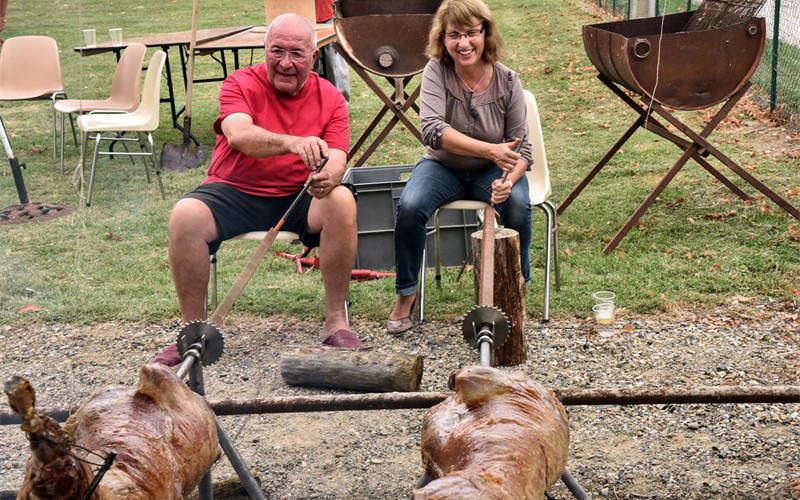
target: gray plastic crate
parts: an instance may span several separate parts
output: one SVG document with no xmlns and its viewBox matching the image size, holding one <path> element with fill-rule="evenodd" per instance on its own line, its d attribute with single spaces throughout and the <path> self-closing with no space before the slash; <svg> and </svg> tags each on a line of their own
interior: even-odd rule
<svg viewBox="0 0 800 500">
<path fill-rule="evenodd" d="M 395 264 L 394 245 L 394 231 L 397 202 L 414 165 L 397 165 L 393 166 L 364 167 L 350 168 L 342 181 L 353 185 L 357 195 L 358 214 L 357 219 L 359 240 L 355 267 L 359 269 L 384 270 L 393 269 Z M 441 248 L 442 262 L 444 266 L 460 266 L 468 254 L 471 234 L 478 229 L 479 224 L 476 211 L 446 210 L 440 216 Z M 430 233 L 427 239 L 428 253 L 426 259 L 426 267 L 434 267 L 434 235 Z M 427 223 L 430 232 L 433 228 L 433 219 Z"/>
</svg>

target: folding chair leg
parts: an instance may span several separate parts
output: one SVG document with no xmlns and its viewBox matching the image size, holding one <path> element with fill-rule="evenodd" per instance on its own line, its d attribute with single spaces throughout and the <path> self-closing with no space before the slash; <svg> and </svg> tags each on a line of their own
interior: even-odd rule
<svg viewBox="0 0 800 500">
<path fill-rule="evenodd" d="M 546 219 L 545 244 L 545 276 L 544 299 L 544 312 L 543 323 L 549 322 L 549 307 L 550 285 L 551 250 L 552 217 L 549 208 L 544 206 L 544 203 L 536 206 L 544 211 Z"/>
<path fill-rule="evenodd" d="M 63 176 L 64 174 L 64 132 L 65 118 L 64 113 L 61 113 L 60 140 L 60 175 Z"/>
<path fill-rule="evenodd" d="M 435 245 L 434 249 L 435 253 L 435 277 L 437 288 L 441 288 L 441 268 L 440 223 L 440 217 L 441 209 L 437 209 L 434 216 L 434 235 Z M 423 263 L 423 271 L 424 269 L 424 261 Z"/>
<path fill-rule="evenodd" d="M 141 132 L 137 132 L 137 138 L 141 153 L 149 153 L 146 148 Z M 148 184 L 151 183 L 151 178 L 147 161 L 147 157 L 143 156 L 142 155 L 142 159 L 144 166 L 146 177 Z M 125 147 L 125 148 L 127 152 L 127 147 Z M 132 156 L 129 157 L 132 159 Z"/>
<path fill-rule="evenodd" d="M 92 162 L 90 174 L 89 184 L 87 193 L 87 197 L 86 206 L 89 207 L 91 206 L 91 200 L 93 188 L 93 183 L 95 172 L 96 165 L 101 138 L 101 134 L 97 133 L 95 140 L 95 144 Z"/>
<path fill-rule="evenodd" d="M 155 171 L 161 194 L 162 200 L 166 200 L 161 176 L 160 163 L 158 159 L 152 136 L 150 132 L 147 132 L 147 136 L 148 140 L 151 150 L 151 157 Z"/>
<path fill-rule="evenodd" d="M 73 117 L 71 112 L 70 114 L 69 112 L 69 117 L 72 133 L 75 146 L 77 147 L 78 145 L 77 135 Z"/>
<path fill-rule="evenodd" d="M 54 108 L 57 94 L 55 92 L 51 97 L 52 126 L 53 132 L 53 156 L 54 160 L 58 158 L 57 155 L 57 120 L 55 106 Z"/>
<path fill-rule="evenodd" d="M 86 149 L 88 141 L 88 132 L 82 132 L 81 140 L 82 139 L 80 152 L 80 156 L 81 174 L 78 180 L 78 188 L 81 189 L 82 187 L 83 177 L 85 169 L 86 153 Z"/>
<path fill-rule="evenodd" d="M 217 253 L 211 255 L 210 260 L 211 267 L 212 295 L 211 294 L 212 300 L 211 299 L 212 306 L 212 310 L 216 310 L 218 302 L 217 291 Z"/>
<path fill-rule="evenodd" d="M 558 220 L 557 209 L 554 203 L 547 199 L 544 204 L 549 207 L 552 215 L 552 222 L 553 248 L 554 253 L 553 257 L 555 270 L 555 283 L 556 291 L 560 291 L 560 275 L 558 231 Z"/>
</svg>

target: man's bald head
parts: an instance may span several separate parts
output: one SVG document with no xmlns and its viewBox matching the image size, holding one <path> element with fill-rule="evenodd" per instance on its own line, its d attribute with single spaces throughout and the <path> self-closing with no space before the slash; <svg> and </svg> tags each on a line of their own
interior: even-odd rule
<svg viewBox="0 0 800 500">
<path fill-rule="evenodd" d="M 313 51 L 316 47 L 316 36 L 314 28 L 308 20 L 298 14 L 290 13 L 286 13 L 278 16 L 271 22 L 267 28 L 265 38 L 265 46 L 269 47 L 269 41 L 271 36 L 277 28 L 285 29 L 288 28 L 299 34 L 305 32 L 308 36 L 309 49 Z"/>
</svg>

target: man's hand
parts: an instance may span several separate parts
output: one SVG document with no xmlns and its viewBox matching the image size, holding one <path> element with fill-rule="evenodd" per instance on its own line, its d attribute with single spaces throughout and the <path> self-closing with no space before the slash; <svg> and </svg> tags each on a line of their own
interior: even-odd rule
<svg viewBox="0 0 800 500">
<path fill-rule="evenodd" d="M 512 187 L 512 182 L 506 179 L 504 182 L 502 178 L 500 179 L 496 179 L 492 184 L 492 193 L 491 200 L 492 204 L 496 205 L 502 203 L 506 201 L 510 195 Z"/>
<path fill-rule="evenodd" d="M 327 143 L 318 137 L 311 136 L 309 137 L 301 137 L 292 142 L 290 146 L 290 153 L 299 155 L 309 170 L 315 170 L 319 165 L 323 158 L 327 158 L 329 153 Z"/>
<path fill-rule="evenodd" d="M 338 185 L 332 173 L 324 169 L 321 171 L 311 176 L 312 181 L 308 191 L 311 196 L 318 199 L 325 198 L 330 192 L 334 188 Z"/>
<path fill-rule="evenodd" d="M 505 172 L 512 172 L 515 168 L 521 156 L 516 150 L 521 142 L 520 138 L 508 143 L 493 144 L 489 145 L 487 159 L 492 161 Z"/>
</svg>

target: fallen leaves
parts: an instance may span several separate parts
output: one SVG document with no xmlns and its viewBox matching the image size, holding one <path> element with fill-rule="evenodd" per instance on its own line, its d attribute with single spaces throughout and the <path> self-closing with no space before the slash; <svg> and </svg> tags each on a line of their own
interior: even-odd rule
<svg viewBox="0 0 800 500">
<path fill-rule="evenodd" d="M 122 237 L 112 232 L 105 232 L 104 234 L 104 238 L 107 239 L 112 239 L 116 241 L 122 241 Z"/>
<path fill-rule="evenodd" d="M 568 256 L 572 256 L 572 252 L 570 248 L 566 248 L 565 253 Z"/>
<path fill-rule="evenodd" d="M 18 310 L 18 314 L 24 314 L 28 312 L 33 312 L 40 311 L 44 310 L 44 308 L 31 304 L 27 304 L 23 306 Z"/>
<path fill-rule="evenodd" d="M 705 219 L 719 219 L 736 216 L 739 213 L 735 210 L 730 210 L 729 212 L 723 213 L 719 212 L 706 214 L 702 216 Z"/>
</svg>

